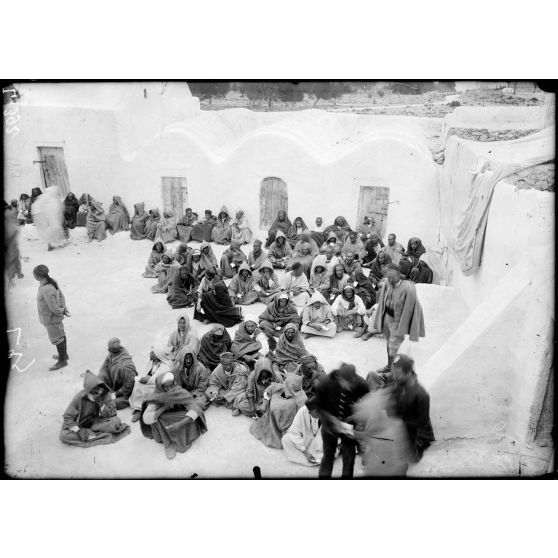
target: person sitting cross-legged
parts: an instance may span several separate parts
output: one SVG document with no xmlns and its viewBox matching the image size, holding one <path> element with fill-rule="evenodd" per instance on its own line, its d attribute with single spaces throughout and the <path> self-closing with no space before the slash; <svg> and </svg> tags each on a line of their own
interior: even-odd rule
<svg viewBox="0 0 558 558">
<path fill-rule="evenodd" d="M 232 279 L 228 287 L 229 295 L 236 305 L 249 305 L 258 301 L 258 294 L 256 290 L 254 290 L 254 279 L 252 271 L 246 262 L 243 262 L 239 267 L 238 272 Z"/>
<path fill-rule="evenodd" d="M 106 384 L 97 376 L 87 369 L 84 376 L 84 389 L 78 392 L 72 399 L 63 416 L 63 423 L 60 434 L 60 441 L 66 444 L 82 447 L 88 447 L 113 443 L 130 434 L 130 427 L 126 424 L 121 422 L 117 415 L 114 395 Z"/>
<path fill-rule="evenodd" d="M 304 335 L 305 339 L 312 335 L 323 336 L 332 338 L 336 335 L 337 327 L 336 322 L 330 306 L 320 292 L 316 290 L 305 306 L 302 313 L 302 324 L 301 331 Z"/>
<path fill-rule="evenodd" d="M 321 424 L 316 404 L 314 400 L 308 399 L 303 406 L 299 408 L 290 427 L 281 439 L 283 449 L 288 460 L 294 463 L 307 466 L 319 466 L 323 456 L 323 444 L 321 432 Z"/>
<path fill-rule="evenodd" d="M 282 382 L 281 377 L 275 373 L 270 358 L 262 357 L 255 361 L 254 370 L 249 374 L 247 386 L 245 392 L 236 399 L 236 407 L 241 414 L 253 418 L 261 417 L 265 411 L 267 403 L 264 399 L 265 390 L 270 386 L 272 382 Z"/>
<path fill-rule="evenodd" d="M 108 353 L 99 372 L 99 377 L 109 388 L 115 392 L 116 400 L 115 398 L 116 409 L 122 409 L 129 406 L 129 399 L 133 389 L 137 372 L 131 356 L 127 350 L 121 344 L 119 338 L 111 338 L 108 342 Z"/>
<path fill-rule="evenodd" d="M 189 392 L 194 397 L 194 401 L 204 411 L 209 405 L 209 401 L 206 395 L 207 388 L 209 387 L 209 381 L 210 373 L 204 365 L 197 360 L 196 353 L 192 346 L 185 346 L 179 353 L 176 359 L 172 372 L 174 374 L 176 384 Z"/>
<path fill-rule="evenodd" d="M 196 439 L 207 431 L 207 427 L 204 412 L 189 392 L 176 384 L 175 377 L 171 371 L 156 377 L 155 391 L 144 404 L 140 424 L 142 435 L 164 445 L 167 459 L 173 459 L 177 452 L 183 453 L 188 450 Z"/>
<path fill-rule="evenodd" d="M 134 386 L 129 399 L 129 406 L 133 409 L 132 422 L 137 422 L 140 418 L 142 407 L 148 396 L 155 392 L 155 381 L 158 376 L 167 372 L 171 371 L 172 363 L 172 352 L 170 348 L 164 345 L 154 345 L 151 349 L 148 362 L 145 370 L 143 376 L 134 378 Z"/>
<path fill-rule="evenodd" d="M 362 300 L 356 293 L 355 286 L 348 284 L 343 289 L 342 293 L 337 296 L 331 308 L 333 314 L 336 318 L 337 327 L 338 331 L 342 331 L 346 330 L 353 331 L 356 338 L 361 337 L 364 332 L 365 325 L 363 316 L 366 314 L 366 309 Z"/>
<path fill-rule="evenodd" d="M 210 376 L 209 385 L 206 394 L 210 402 L 217 406 L 224 406 L 228 408 L 233 408 L 234 414 L 238 414 L 236 402 L 238 397 L 242 395 L 246 390 L 248 381 L 249 369 L 245 364 L 234 360 L 234 355 L 228 351 L 220 356 L 220 364 L 213 371 Z"/>
<path fill-rule="evenodd" d="M 239 326 L 230 349 L 236 360 L 244 362 L 251 368 L 258 359 L 266 356 L 269 351 L 269 344 L 266 336 L 258 326 L 256 317 L 252 315 L 247 315 L 244 320 Z"/>
</svg>

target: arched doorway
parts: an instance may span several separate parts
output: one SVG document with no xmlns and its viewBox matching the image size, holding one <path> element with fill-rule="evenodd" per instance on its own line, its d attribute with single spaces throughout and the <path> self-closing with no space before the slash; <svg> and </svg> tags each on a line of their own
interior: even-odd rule
<svg viewBox="0 0 558 558">
<path fill-rule="evenodd" d="M 280 210 L 288 211 L 288 200 L 287 185 L 282 179 L 275 177 L 268 177 L 261 181 L 260 192 L 260 229 L 264 230 L 268 229 L 275 220 Z"/>
</svg>

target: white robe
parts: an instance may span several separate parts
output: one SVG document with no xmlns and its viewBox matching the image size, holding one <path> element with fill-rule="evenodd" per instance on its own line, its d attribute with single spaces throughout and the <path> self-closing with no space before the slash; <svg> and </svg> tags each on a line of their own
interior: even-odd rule
<svg viewBox="0 0 558 558">
<path fill-rule="evenodd" d="M 292 423 L 287 432 L 282 439 L 282 443 L 285 454 L 288 460 L 295 463 L 308 466 L 319 466 L 323 455 L 323 445 L 321 433 L 321 428 L 317 419 L 313 418 L 304 404 L 298 411 Z M 309 454 L 310 460 L 305 456 L 304 451 Z"/>
</svg>

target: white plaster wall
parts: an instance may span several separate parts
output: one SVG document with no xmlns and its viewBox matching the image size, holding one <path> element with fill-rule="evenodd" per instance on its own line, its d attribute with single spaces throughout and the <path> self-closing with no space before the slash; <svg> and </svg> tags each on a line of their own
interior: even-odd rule
<svg viewBox="0 0 558 558">
<path fill-rule="evenodd" d="M 71 190 L 79 196 L 84 192 L 88 192 L 97 197 L 110 199 L 108 192 L 115 192 L 120 182 L 120 169 L 114 113 L 108 110 L 96 109 L 24 106 L 19 107 L 21 119 L 17 122 L 21 132 L 16 135 L 5 135 L 4 152 L 5 160 L 4 179 L 6 199 L 18 198 L 21 193 L 30 194 L 33 187 L 44 187 L 41 178 L 41 166 L 32 162 L 39 159 L 38 146 L 57 146 L 63 148 Z"/>
<path fill-rule="evenodd" d="M 360 185 L 390 187 L 390 200 L 399 202 L 389 205 L 387 229 L 396 232 L 403 243 L 411 236 L 420 236 L 427 246 L 434 242 L 438 225 L 437 217 L 439 212 L 434 163 L 424 152 L 421 146 L 389 136 L 370 138 L 333 157 L 318 156 L 300 140 L 278 130 L 264 130 L 250 135 L 228 150 L 220 146 L 211 153 L 207 143 L 202 144 L 180 129 L 165 132 L 146 144 L 133 161 L 126 166 L 123 187 L 127 188 L 126 197 L 134 196 L 133 202 L 143 200 L 149 205 L 161 206 L 160 178 L 170 172 L 187 178 L 188 204 L 200 212 L 207 208 L 217 211 L 223 203 L 232 211 L 239 207 L 244 208 L 254 229 L 259 226 L 259 192 L 261 180 L 273 175 L 284 180 L 288 188 L 290 218 L 301 215 L 309 225 L 320 215 L 328 225 L 338 215 L 344 215 L 352 226 L 356 226 Z M 319 136 L 320 128 L 314 128 L 314 135 Z"/>
<path fill-rule="evenodd" d="M 125 160 L 132 158 L 135 152 L 168 124 L 191 118 L 199 113 L 199 99 L 192 97 L 186 82 L 152 82 L 100 83 L 45 83 L 17 85 L 22 98 L 10 108 L 17 110 L 20 118 L 17 123 L 20 133 L 5 134 L 5 198 L 14 198 L 23 192 L 30 193 L 32 187 L 41 186 L 40 166 L 32 163 L 38 156 L 37 146 L 63 146 L 71 189 L 78 195 L 86 191 L 102 201 L 107 202 L 122 189 L 122 173 Z"/>
<path fill-rule="evenodd" d="M 449 250 L 449 267 L 452 274 L 451 285 L 459 289 L 468 305 L 473 308 L 483 300 L 502 276 L 518 264 L 524 264 L 527 256 L 535 250 L 539 248 L 549 261 L 554 262 L 555 213 L 554 208 L 555 193 L 530 189 L 518 189 L 502 181 L 496 185 L 490 205 L 481 266 L 474 275 L 466 276 L 461 272 L 460 264 Z M 536 274 L 538 270 L 532 269 L 532 275 Z"/>
</svg>

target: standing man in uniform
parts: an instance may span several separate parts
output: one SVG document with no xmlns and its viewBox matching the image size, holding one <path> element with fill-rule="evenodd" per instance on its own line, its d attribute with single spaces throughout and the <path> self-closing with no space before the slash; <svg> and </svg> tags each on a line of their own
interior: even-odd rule
<svg viewBox="0 0 558 558">
<path fill-rule="evenodd" d="M 404 339 L 405 335 L 409 335 L 409 339 L 414 342 L 418 342 L 419 338 L 425 336 L 424 319 L 421 306 L 418 300 L 415 286 L 412 282 L 401 279 L 399 266 L 395 264 L 389 264 L 387 272 L 387 280 L 382 287 L 378 299 L 378 306 L 375 317 L 374 329 L 383 333 L 387 344 L 388 363 L 384 370 L 386 372 L 390 371 L 392 362 Z"/>
</svg>

